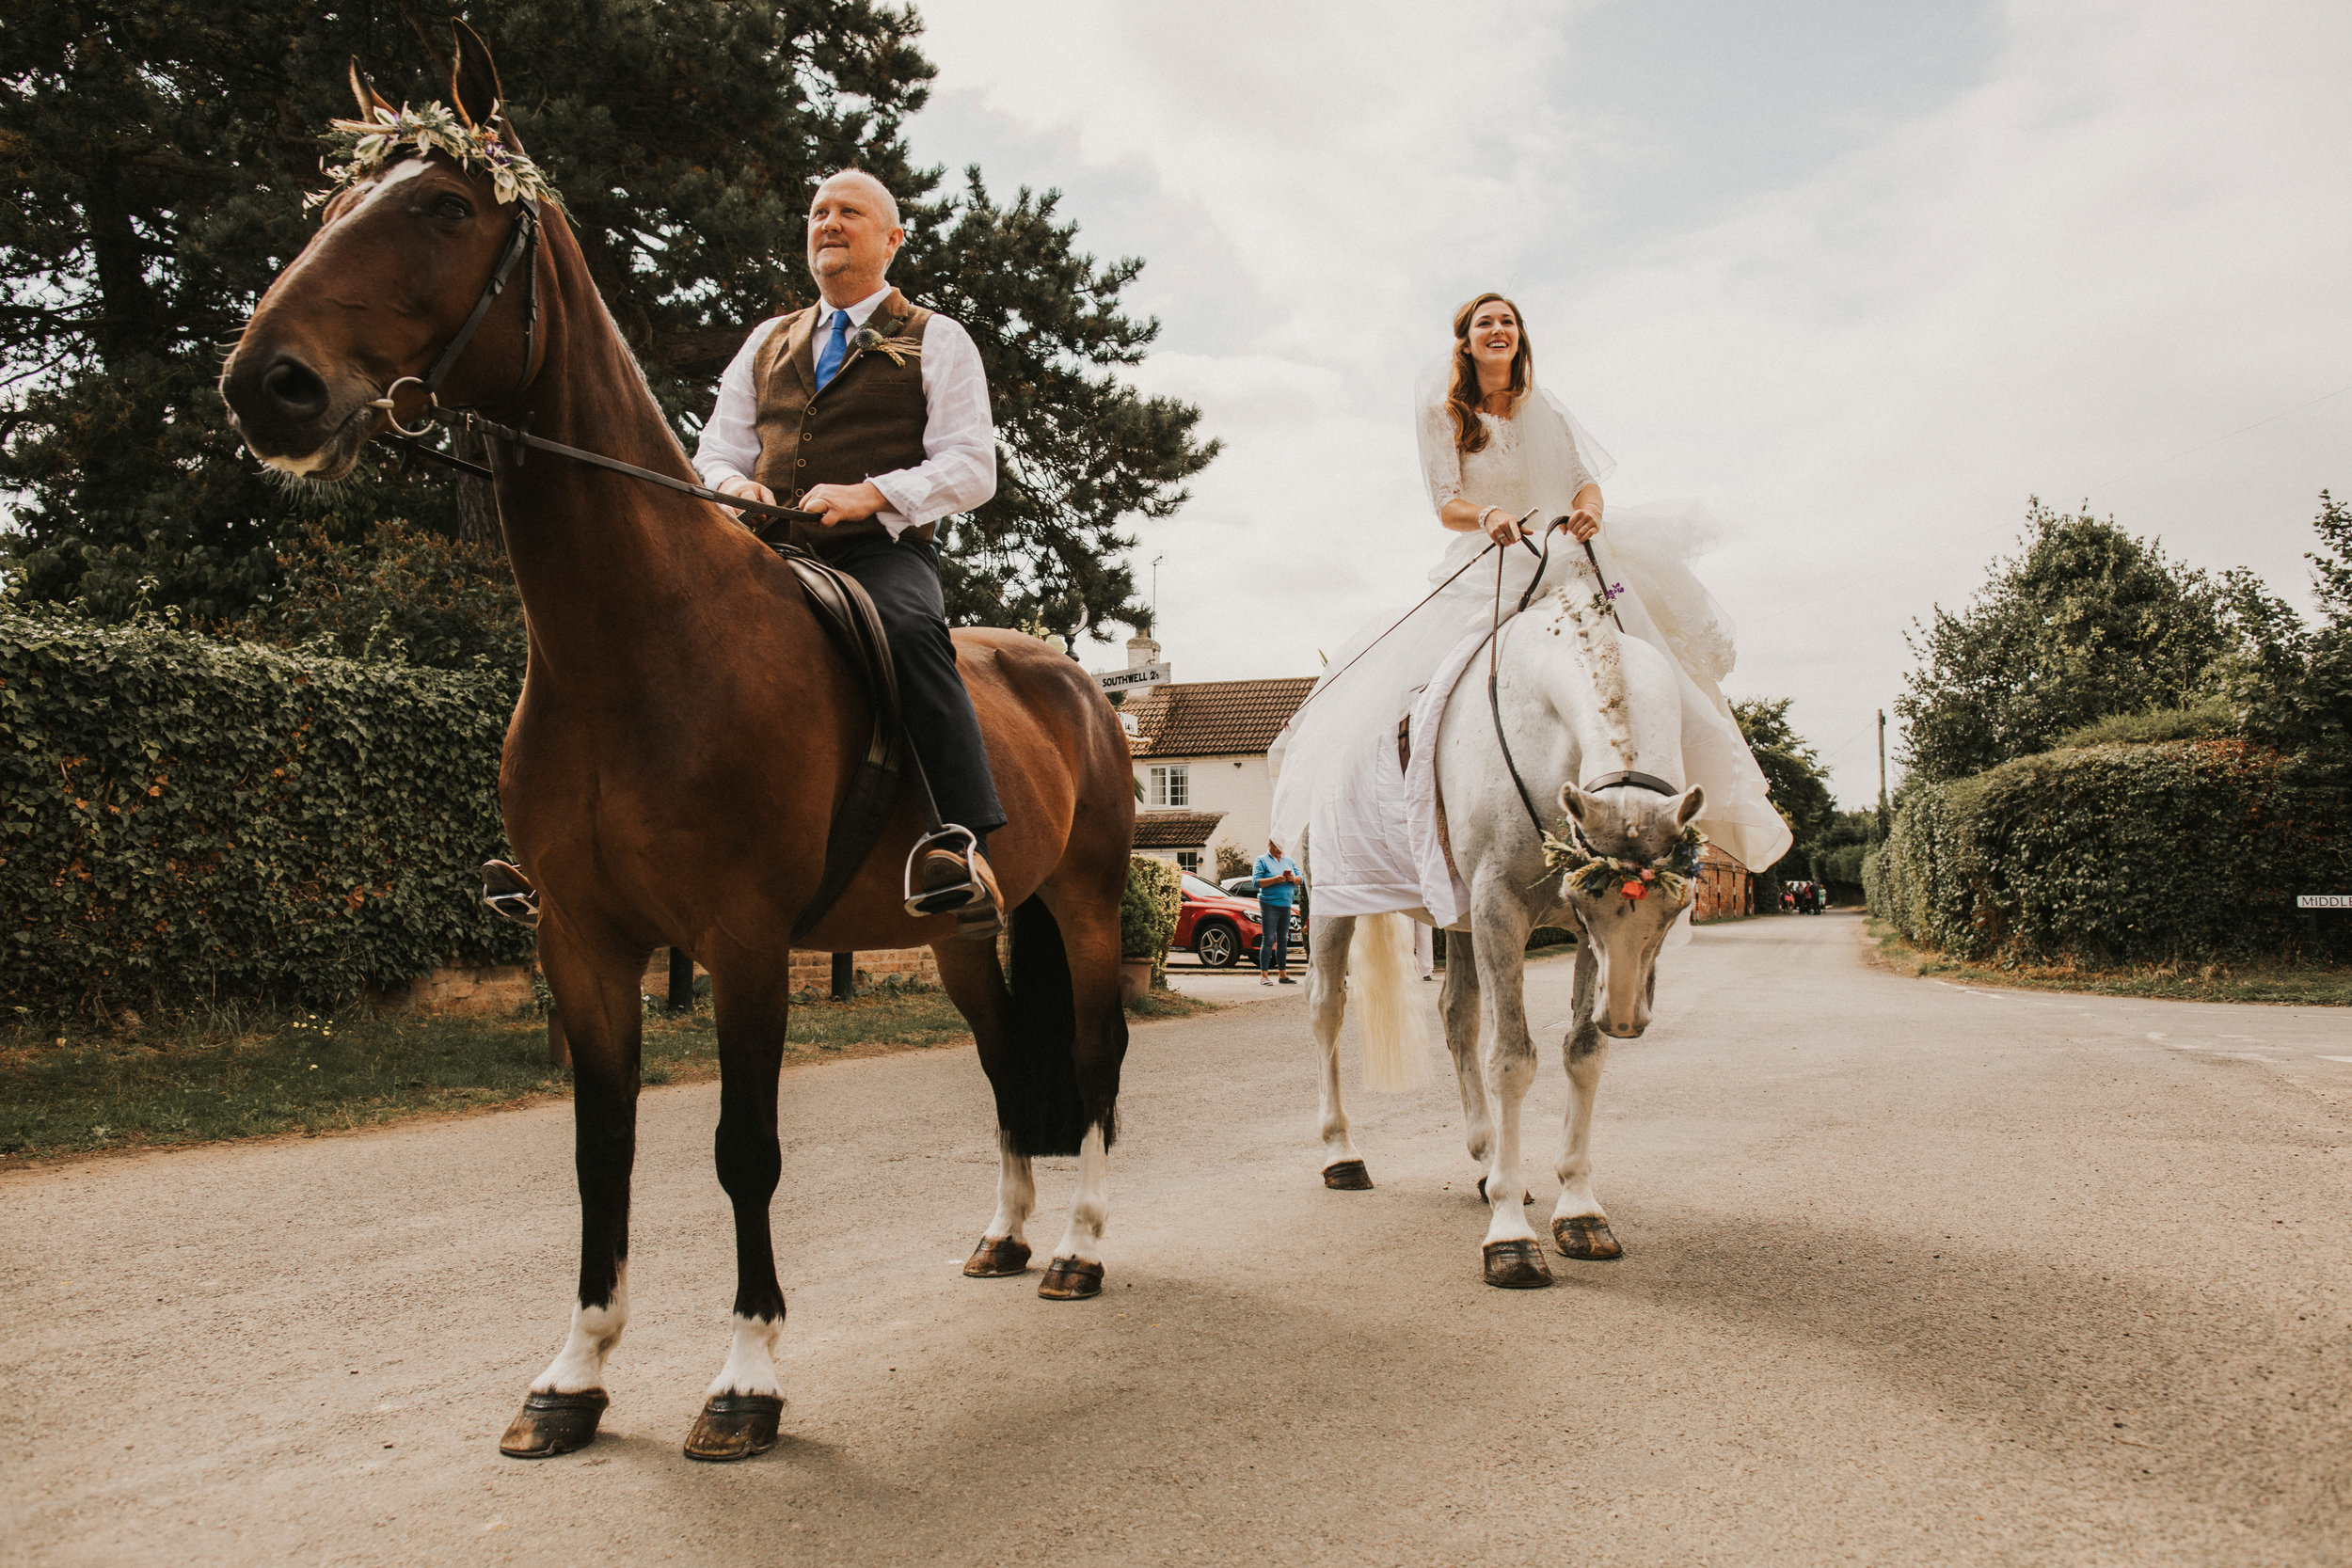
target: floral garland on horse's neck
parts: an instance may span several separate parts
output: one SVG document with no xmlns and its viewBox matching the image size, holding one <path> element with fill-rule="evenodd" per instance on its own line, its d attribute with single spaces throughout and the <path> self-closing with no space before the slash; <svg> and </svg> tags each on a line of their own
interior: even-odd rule
<svg viewBox="0 0 2352 1568">
<path fill-rule="evenodd" d="M 498 203 L 504 205 L 522 199 L 548 201 L 569 217 L 561 198 L 542 170 L 529 157 L 503 141 L 496 124 L 469 125 L 447 105 L 433 101 L 415 110 L 404 104 L 398 111 L 379 103 L 365 119 L 330 121 L 329 154 L 342 153 L 342 161 L 324 164 L 330 187 L 306 198 L 306 206 L 317 205 L 381 172 L 404 147 L 413 147 L 420 153 L 440 150 L 467 169 L 488 173 Z"/>
<path fill-rule="evenodd" d="M 1591 897 L 1600 897 L 1615 883 L 1618 894 L 1631 902 L 1645 899 L 1653 886 L 1666 897 L 1679 901 L 1688 883 L 1695 878 L 1708 838 L 1694 826 L 1687 826 L 1674 847 L 1657 863 L 1644 863 L 1598 854 L 1572 818 L 1563 818 L 1567 839 L 1547 833 L 1542 840 L 1546 864 L 1564 878 L 1564 889 L 1574 888 Z"/>
</svg>

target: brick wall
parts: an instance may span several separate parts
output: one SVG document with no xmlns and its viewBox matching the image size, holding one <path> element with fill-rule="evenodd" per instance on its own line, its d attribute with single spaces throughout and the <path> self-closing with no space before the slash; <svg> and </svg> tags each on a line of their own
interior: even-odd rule
<svg viewBox="0 0 2352 1568">
<path fill-rule="evenodd" d="M 931 984 L 939 983 L 936 962 L 929 946 L 909 949 L 860 951 L 853 956 L 853 968 L 866 978 L 878 980 L 893 976 L 916 979 Z M 832 973 L 832 954 L 796 950 L 790 956 L 789 983 L 793 990 L 811 990 L 829 993 Z M 669 950 L 658 948 L 645 973 L 641 990 L 658 997 L 667 994 Z M 695 972 L 698 976 L 706 973 L 698 964 Z"/>
<path fill-rule="evenodd" d="M 1704 853 L 1698 871 L 1693 924 L 1754 913 L 1754 879 L 1751 874 L 1709 847 Z"/>
</svg>

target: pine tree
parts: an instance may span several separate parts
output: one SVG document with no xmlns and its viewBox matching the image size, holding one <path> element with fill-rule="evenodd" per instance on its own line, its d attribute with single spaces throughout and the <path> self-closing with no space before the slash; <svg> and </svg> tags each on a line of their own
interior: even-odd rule
<svg viewBox="0 0 2352 1568">
<path fill-rule="evenodd" d="M 1137 395 L 1114 378 L 1157 330 L 1120 313 L 1119 296 L 1141 262 L 1096 265 L 1056 215 L 1053 193 L 996 205 L 973 169 L 961 192 L 943 193 L 942 171 L 913 166 L 901 131 L 933 77 L 912 9 L 862 0 L 514 0 L 459 8 L 496 48 L 516 133 L 565 195 L 593 276 L 680 436 L 691 443 L 723 366 L 753 324 L 814 297 L 803 264 L 805 199 L 822 174 L 850 165 L 871 170 L 898 195 L 911 234 L 894 279 L 972 326 L 989 370 L 1005 459 L 999 497 L 953 529 L 950 611 L 960 620 L 1041 625 L 1067 636 L 1138 616 L 1118 519 L 1167 515 L 1216 448 L 1195 440 L 1196 409 Z M 344 63 L 353 55 L 391 101 L 446 98 L 447 17 L 412 0 L 258 1 L 237 8 L 183 0 L 10 0 L 0 34 L 0 153 L 13 198 L 0 207 L 0 348 L 10 381 L 0 480 L 23 495 L 12 572 L 31 594 L 119 613 L 151 575 L 155 599 L 210 617 L 236 616 L 278 582 L 279 548 L 318 530 L 350 540 L 395 515 L 450 535 L 469 532 L 463 492 L 439 476 L 401 483 L 381 465 L 323 501 L 273 484 L 236 448 L 213 387 L 220 346 L 309 236 L 326 120 L 348 111 Z"/>
</svg>

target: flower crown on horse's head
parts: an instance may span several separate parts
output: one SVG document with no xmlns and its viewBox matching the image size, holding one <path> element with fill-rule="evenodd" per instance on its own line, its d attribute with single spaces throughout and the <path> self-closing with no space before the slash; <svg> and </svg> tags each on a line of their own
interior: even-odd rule
<svg viewBox="0 0 2352 1568">
<path fill-rule="evenodd" d="M 408 148 L 420 155 L 440 150 L 467 170 L 488 174 L 499 204 L 545 200 L 563 212 L 563 201 L 543 171 L 502 134 L 503 116 L 493 113 L 478 123 L 460 109 L 435 101 L 414 109 L 404 103 L 398 110 L 374 93 L 354 61 L 351 82 L 361 107 L 361 119 L 331 120 L 327 138 L 331 157 L 323 165 L 330 187 L 307 198 L 306 205 L 320 204 L 380 173 Z"/>
</svg>

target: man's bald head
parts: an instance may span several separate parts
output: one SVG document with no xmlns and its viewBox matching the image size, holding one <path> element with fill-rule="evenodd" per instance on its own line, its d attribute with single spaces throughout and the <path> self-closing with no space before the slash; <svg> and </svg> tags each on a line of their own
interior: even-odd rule
<svg viewBox="0 0 2352 1568">
<path fill-rule="evenodd" d="M 894 196 L 877 177 L 865 170 L 852 168 L 835 171 L 820 182 L 811 209 L 824 199 L 827 189 L 837 184 L 855 188 L 871 201 L 892 229 L 902 228 L 899 210 Z"/>
<path fill-rule="evenodd" d="M 809 267 L 828 305 L 844 309 L 877 292 L 905 236 L 894 197 L 879 180 L 863 170 L 837 171 L 820 182 L 812 199 L 807 230 Z"/>
</svg>

